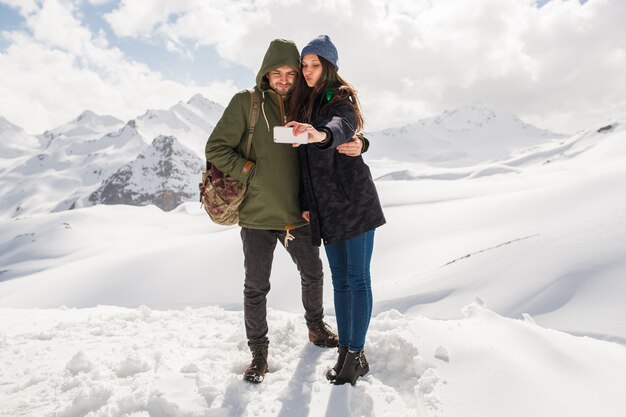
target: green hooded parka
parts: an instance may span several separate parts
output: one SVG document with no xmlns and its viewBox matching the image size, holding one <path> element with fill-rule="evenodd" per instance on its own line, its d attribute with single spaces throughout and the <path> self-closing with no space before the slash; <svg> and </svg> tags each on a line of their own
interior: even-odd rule
<svg viewBox="0 0 626 417">
<path fill-rule="evenodd" d="M 299 72 L 299 54 L 296 46 L 292 41 L 277 39 L 270 44 L 257 77 L 255 89 L 260 94 L 261 108 L 253 137 L 249 161 L 242 156 L 248 129 L 248 116 L 250 108 L 250 93 L 246 90 L 238 92 L 231 100 L 207 141 L 205 152 L 207 161 L 226 174 L 248 185 L 246 195 L 239 209 L 239 226 L 248 228 L 266 230 L 289 230 L 307 224 L 302 218 L 299 202 L 300 172 L 297 149 L 288 144 L 275 143 L 273 139 L 273 127 L 286 124 L 283 99 L 270 88 L 265 75 L 270 71 L 283 66 L 291 66 Z"/>
</svg>

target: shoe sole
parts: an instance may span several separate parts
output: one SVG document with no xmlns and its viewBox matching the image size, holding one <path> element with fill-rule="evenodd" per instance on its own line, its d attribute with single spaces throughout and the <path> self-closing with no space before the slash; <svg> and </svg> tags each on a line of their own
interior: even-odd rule
<svg viewBox="0 0 626 417">
<path fill-rule="evenodd" d="M 244 376 L 244 381 L 254 384 L 258 384 L 262 382 L 263 382 L 264 378 L 263 376 L 259 376 L 249 377 Z"/>
<path fill-rule="evenodd" d="M 359 373 L 353 381 L 344 378 L 338 379 L 336 378 L 330 382 L 333 384 L 336 385 L 343 385 L 347 383 L 349 383 L 353 386 L 355 386 L 357 381 L 359 377 L 362 377 L 366 375 L 369 371 L 369 366 L 362 370 L 360 374 Z"/>
<path fill-rule="evenodd" d="M 315 346 L 325 348 L 334 348 L 338 347 L 338 344 L 329 344 L 322 342 L 315 342 L 311 341 Z"/>
</svg>

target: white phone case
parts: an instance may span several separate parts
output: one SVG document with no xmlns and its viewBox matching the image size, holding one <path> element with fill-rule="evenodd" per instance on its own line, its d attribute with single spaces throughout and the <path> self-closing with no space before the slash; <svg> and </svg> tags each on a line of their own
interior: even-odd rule
<svg viewBox="0 0 626 417">
<path fill-rule="evenodd" d="M 273 130 L 274 138 L 275 143 L 294 143 L 305 144 L 307 143 L 308 133 L 304 132 L 297 136 L 293 136 L 293 128 L 289 127 L 279 126 L 275 126 Z"/>
</svg>

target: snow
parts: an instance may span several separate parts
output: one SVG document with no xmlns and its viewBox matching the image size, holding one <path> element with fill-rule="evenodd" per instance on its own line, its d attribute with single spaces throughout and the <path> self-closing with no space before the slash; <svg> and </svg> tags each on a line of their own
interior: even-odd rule
<svg viewBox="0 0 626 417">
<path fill-rule="evenodd" d="M 239 228 L 213 225 L 197 202 L 188 202 L 167 213 L 153 206 L 93 206 L 64 210 L 32 209 L 0 219 L 0 416 L 160 417 L 165 416 L 380 416 L 489 417 L 622 416 L 626 407 L 626 331 L 624 327 L 626 282 L 626 163 L 626 125 L 619 121 L 564 137 L 531 126 L 479 104 L 415 124 L 437 133 L 445 146 L 420 155 L 412 154 L 414 135 L 394 144 L 392 153 L 381 156 L 377 150 L 404 134 L 398 129 L 386 139 L 374 137 L 366 158 L 372 169 L 388 222 L 377 231 L 372 267 L 374 310 L 365 348 L 371 371 L 353 387 L 328 385 L 323 374 L 335 362 L 335 350 L 317 348 L 308 342 L 296 268 L 283 249 L 276 250 L 269 299 L 270 372 L 261 385 L 244 384 L 241 374 L 251 359 L 244 332 L 242 307 L 243 265 Z M 2 161 L 12 168 L 1 172 L 0 191 L 3 200 L 29 185 L 33 177 L 16 173 L 30 169 L 45 180 L 37 187 L 42 207 L 57 190 L 79 197 L 63 180 L 96 187 L 101 183 L 76 168 L 86 155 L 123 166 L 149 148 L 137 120 L 96 138 L 58 136 L 45 152 L 22 147 L 22 153 Z M 199 115 L 216 109 L 210 101 L 198 96 L 152 118 Z M 324 256 L 326 320 L 335 328 L 330 277 Z M 448 151 L 460 151 L 465 156 L 436 159 Z M 497 147 L 488 148 L 497 136 L 503 138 Z M 12 127 L 10 139 L 21 133 Z"/>
<path fill-rule="evenodd" d="M 21 310 L 3 309 L 0 330 L 2 335 L 0 391 L 4 399 L 0 405 L 0 415 L 13 417 L 38 415 L 83 416 L 383 416 L 483 416 L 586 417 L 592 415 L 619 416 L 626 405 L 626 350 L 617 344 L 568 335 L 521 321 L 504 318 L 475 303 L 465 308 L 466 318 L 448 321 L 432 320 L 391 310 L 377 315 L 371 323 L 366 354 L 372 370 L 354 387 L 329 385 L 322 375 L 334 362 L 336 351 L 316 347 L 307 342 L 305 321 L 300 314 L 270 310 L 270 371 L 261 385 L 250 385 L 240 380 L 250 356 L 243 331 L 243 312 L 230 312 L 216 306 L 174 311 L 159 311 L 146 308 L 97 307 L 86 309 Z"/>
<path fill-rule="evenodd" d="M 199 95 L 195 95 L 186 103 L 181 102 L 166 110 L 148 110 L 145 114 L 125 123 L 111 116 L 99 115 L 87 110 L 69 123 L 44 133 L 37 138 L 27 135 L 23 130 L 0 117 L 0 173 L 4 178 L 0 183 L 0 217 L 13 217 L 46 213 L 94 205 L 91 195 L 114 176 L 117 171 L 130 165 L 145 151 L 151 152 L 150 146 L 156 138 L 162 135 L 175 137 L 190 156 L 181 159 L 174 169 L 183 171 L 185 184 L 173 184 L 181 195 L 196 197 L 197 184 L 196 174 L 199 159 L 204 158 L 204 145 L 213 128 L 223 111 L 223 107 Z M 130 185 L 133 192 L 144 196 L 153 192 L 156 186 L 142 178 L 139 183 Z M 194 165 L 194 176 L 188 173 L 188 167 Z M 149 196 L 139 200 L 152 200 Z"/>
<path fill-rule="evenodd" d="M 371 142 L 371 146 L 367 156 L 371 159 L 379 159 L 388 158 L 394 161 L 422 162 L 434 166 L 458 167 L 474 165 L 486 161 L 496 161 L 509 156 L 512 150 L 519 150 L 562 138 L 561 134 L 554 133 L 526 124 L 514 115 L 495 110 L 486 103 L 474 103 L 413 124 L 372 133 L 367 135 Z"/>
<path fill-rule="evenodd" d="M 127 124 L 114 131 L 94 138 L 75 136 L 66 138 L 65 133 L 59 135 L 45 148 L 24 156 L 19 162 L 3 172 L 3 179 L 0 183 L 0 216 L 7 217 L 44 213 L 89 205 L 87 198 L 100 184 L 105 179 L 126 162 L 132 159 L 147 146 L 132 124 Z"/>
<path fill-rule="evenodd" d="M 196 180 L 191 182 L 189 178 L 195 178 L 204 166 L 204 162 L 191 150 L 182 146 L 173 136 L 158 136 L 136 159 L 125 165 L 104 181 L 95 193 L 89 196 L 89 201 L 93 203 L 145 205 L 154 204 L 167 211 L 174 209 L 183 201 L 188 201 L 192 198 L 199 201 L 199 194 Z"/>
<path fill-rule="evenodd" d="M 4 118 L 0 116 L 0 174 L 23 161 L 25 156 L 29 155 L 37 151 L 39 146 L 36 138 L 27 134 L 23 129 L 13 124 Z"/>
<path fill-rule="evenodd" d="M 150 110 L 136 119 L 138 128 L 142 135 L 150 140 L 160 135 L 174 136 L 180 141 L 182 145 L 194 151 L 199 158 L 204 158 L 204 147 L 209 136 L 224 110 L 222 106 L 197 94 L 186 103 L 180 102 L 166 110 Z"/>
</svg>

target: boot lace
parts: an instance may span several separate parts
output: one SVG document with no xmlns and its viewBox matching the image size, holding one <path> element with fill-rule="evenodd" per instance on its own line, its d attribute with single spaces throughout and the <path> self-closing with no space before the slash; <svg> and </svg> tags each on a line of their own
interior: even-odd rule
<svg viewBox="0 0 626 417">
<path fill-rule="evenodd" d="M 251 368 L 255 370 L 261 369 L 264 367 L 265 361 L 265 356 L 263 351 L 259 349 L 260 350 L 254 350 L 252 354 L 253 358 L 251 364 Z"/>
<path fill-rule="evenodd" d="M 313 326 L 315 330 L 316 330 L 326 338 L 333 337 L 334 335 L 329 325 L 322 321 Z"/>
</svg>

